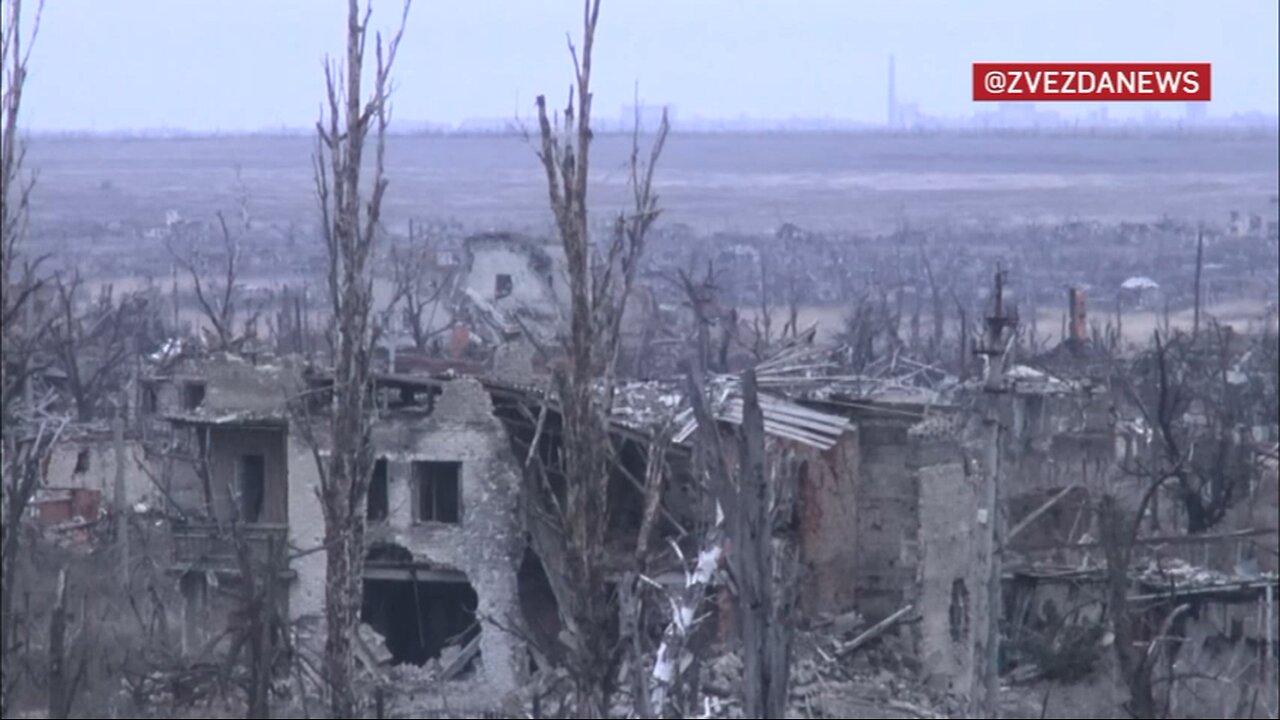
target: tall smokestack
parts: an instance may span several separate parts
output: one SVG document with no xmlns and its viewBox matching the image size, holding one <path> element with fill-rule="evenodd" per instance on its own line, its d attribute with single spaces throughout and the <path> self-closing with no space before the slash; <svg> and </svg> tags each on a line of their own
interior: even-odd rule
<svg viewBox="0 0 1280 720">
<path fill-rule="evenodd" d="M 1069 332 L 1069 340 L 1079 343 L 1085 343 L 1088 339 L 1087 319 L 1085 305 L 1085 295 L 1083 289 L 1072 286 L 1069 290 L 1069 315 L 1070 319 Z"/>
<path fill-rule="evenodd" d="M 895 128 L 898 126 L 896 94 L 896 84 L 895 57 L 891 54 L 889 59 L 888 78 L 887 113 L 887 123 L 890 128 Z"/>
</svg>

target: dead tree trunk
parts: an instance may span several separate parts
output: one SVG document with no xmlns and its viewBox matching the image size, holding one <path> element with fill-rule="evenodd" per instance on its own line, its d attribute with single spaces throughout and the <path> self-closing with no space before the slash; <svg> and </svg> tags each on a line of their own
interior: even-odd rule
<svg viewBox="0 0 1280 720">
<path fill-rule="evenodd" d="M 0 716 L 8 717 L 10 693 L 13 683 L 14 616 L 13 599 L 17 584 L 11 571 L 19 548 L 21 520 L 40 480 L 50 426 L 34 417 L 34 396 L 30 379 L 33 373 L 32 353 L 42 331 L 34 319 L 32 298 L 42 285 L 36 274 L 40 260 L 23 257 L 22 241 L 25 235 L 30 193 L 35 181 L 22 178 L 25 145 L 18 132 L 20 111 L 31 45 L 23 48 L 24 32 L 21 0 L 5 0 L 0 21 L 0 144 L 0 512 L 3 522 L 0 532 L 0 568 L 5 582 L 0 583 Z M 32 45 L 36 39 L 42 5 L 38 5 L 28 38 Z"/>
<path fill-rule="evenodd" d="M 128 506 L 125 484 L 125 464 L 124 421 L 118 410 L 113 422 L 113 442 L 115 458 L 115 476 L 113 492 L 114 508 L 117 515 L 117 539 L 121 560 L 121 583 L 126 592 L 130 589 L 130 552 Z"/>
<path fill-rule="evenodd" d="M 539 555 L 565 558 L 566 614 L 570 642 L 569 663 L 574 676 L 576 716 L 598 718 L 608 710 L 616 663 L 609 632 L 615 616 L 605 575 L 604 548 L 609 519 L 607 497 L 610 458 L 609 415 L 613 399 L 615 365 L 620 345 L 622 316 L 635 281 L 648 230 L 658 215 L 657 198 L 652 192 L 652 176 L 668 130 L 665 114 L 647 164 L 640 157 L 637 125 L 633 139 L 629 184 L 633 194 L 634 212 L 618 214 L 605 257 L 595 257 L 589 232 L 587 202 L 592 107 L 591 76 L 593 48 L 600 7 L 600 0 L 584 0 L 581 55 L 570 43 L 576 77 L 563 116 L 554 123 L 543 95 L 537 98 L 540 143 L 538 153 L 547 181 L 549 201 L 566 258 L 570 293 L 570 328 L 566 344 L 567 366 L 556 373 L 555 385 L 562 410 L 564 501 L 556 513 L 563 532 L 558 547 L 539 549 Z"/>
<path fill-rule="evenodd" d="M 317 127 L 316 184 L 329 260 L 328 280 L 336 329 L 336 354 L 329 433 L 330 453 L 325 459 L 315 447 L 321 479 L 320 493 L 325 523 L 326 572 L 325 607 L 326 623 L 325 670 L 330 689 L 330 708 L 334 717 L 353 717 L 358 708 L 354 688 L 354 636 L 358 626 L 363 575 L 365 502 L 373 465 L 369 443 L 370 421 L 368 410 L 370 375 L 372 295 L 371 257 L 387 180 L 384 175 L 385 137 L 389 116 L 390 73 L 411 4 L 406 0 L 398 30 L 384 50 L 381 34 L 376 35 L 374 90 L 367 101 L 362 98 L 362 73 L 370 7 L 361 12 L 358 0 L 348 0 L 346 79 L 335 77 L 340 71 L 332 62 L 326 63 L 327 106 Z M 366 198 L 361 181 L 364 143 L 372 130 L 375 141 L 372 188 Z"/>
<path fill-rule="evenodd" d="M 54 605 L 50 614 L 48 689 L 48 717 L 60 720 L 69 717 L 70 684 L 67 671 L 67 649 L 66 645 L 67 621 L 66 597 L 67 593 L 67 572 L 64 568 L 59 571 Z"/>
<path fill-rule="evenodd" d="M 1001 618 L 1004 539 L 1003 531 L 1001 462 L 1002 412 L 1006 397 L 1004 389 L 1007 354 L 1017 329 L 1016 316 L 1006 313 L 1004 291 L 1007 272 L 1001 269 L 996 272 L 994 280 L 994 312 L 986 318 L 987 332 L 982 348 L 987 360 L 983 389 L 983 424 L 987 437 L 985 445 L 983 503 L 988 514 L 988 610 L 984 645 L 983 679 L 986 716 L 999 718 L 999 667 L 1001 639 L 1000 624 Z"/>
<path fill-rule="evenodd" d="M 1098 510 L 1101 538 L 1107 565 L 1107 578 L 1108 614 L 1111 620 L 1116 657 L 1122 677 L 1130 693 L 1129 711 L 1133 718 L 1148 719 L 1158 717 L 1148 653 L 1138 645 L 1135 633 L 1135 625 L 1128 598 L 1130 590 L 1129 574 L 1134 535 L 1116 498 L 1108 495 L 1101 499 Z"/>
<path fill-rule="evenodd" d="M 771 491 L 766 461 L 763 413 L 759 401 L 754 369 L 743 374 L 743 421 L 740 442 L 740 472 L 737 510 L 731 514 L 731 556 L 735 561 L 732 566 L 738 585 L 738 615 L 742 641 L 744 670 L 743 685 L 744 717 L 784 717 L 787 703 L 790 656 L 790 635 L 786 620 L 778 614 L 781 588 L 775 585 L 775 561 L 772 506 L 775 493 Z"/>
</svg>

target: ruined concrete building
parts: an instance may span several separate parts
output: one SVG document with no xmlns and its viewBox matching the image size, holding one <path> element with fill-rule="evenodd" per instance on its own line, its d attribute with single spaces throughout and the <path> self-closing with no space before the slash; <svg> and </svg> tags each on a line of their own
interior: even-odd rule
<svg viewBox="0 0 1280 720">
<path fill-rule="evenodd" d="M 1081 383 L 1017 365 L 1006 374 L 998 451 L 1004 490 L 1002 506 L 991 508 L 985 498 L 987 436 L 974 409 L 982 389 L 959 384 L 943 390 L 812 381 L 786 368 L 760 372 L 769 453 L 788 453 L 797 462 L 800 623 L 811 624 L 855 611 L 874 622 L 910 606 L 921 620 L 904 630 L 926 676 L 941 688 L 966 697 L 975 691 L 984 658 L 992 557 L 989 525 L 1004 515 L 1013 552 L 1062 549 L 1087 535 L 1084 488 L 1113 481 L 1107 471 L 1133 447 L 1135 431 L 1114 420 L 1109 397 Z M 519 685 L 533 667 L 557 660 L 539 655 L 560 639 L 561 563 L 542 533 L 555 532 L 535 509 L 536 483 L 557 484 L 559 410 L 540 385 L 514 382 L 509 371 L 480 376 L 383 374 L 376 377 L 373 442 L 376 462 L 367 505 L 369 523 L 363 619 L 384 640 L 391 663 L 436 666 L 437 677 L 481 682 L 495 703 Z M 236 567 L 224 528 L 237 518 L 260 553 L 278 553 L 290 617 L 303 622 L 322 617 L 325 567 L 317 462 L 328 442 L 290 398 L 311 397 L 310 412 L 323 414 L 330 380 L 290 360 L 252 363 L 242 358 L 222 357 L 181 362 L 148 383 L 148 420 L 172 428 L 158 475 L 176 514 L 174 559 L 187 599 L 192 643 L 198 640 L 216 583 L 234 582 Z M 616 459 L 610 478 L 609 568 L 615 578 L 633 566 L 650 445 L 658 431 L 673 437 L 663 461 L 669 474 L 650 566 L 658 582 L 681 584 L 684 576 L 672 542 L 688 557 L 697 555 L 697 528 L 714 510 L 691 476 L 694 433 L 680 383 L 654 381 L 621 386 L 611 432 Z M 712 378 L 714 411 L 728 432 L 741 420 L 742 408 L 730 377 Z"/>
<path fill-rule="evenodd" d="M 558 634 L 557 589 L 542 568 L 558 559 L 536 556 L 538 524 L 521 508 L 526 462 L 543 393 L 491 380 L 380 376 L 378 419 L 373 436 L 376 464 L 369 499 L 365 621 L 385 638 L 393 661 L 419 664 L 455 648 L 490 688 L 513 690 L 530 665 L 526 647 L 501 627 L 521 627 L 552 646 Z M 943 594 L 933 598 L 932 583 L 918 583 L 922 551 L 949 554 L 939 566 L 974 569 L 965 544 L 974 494 L 955 438 L 908 432 L 933 414 L 918 406 L 886 404 L 844 405 L 834 400 L 815 410 L 777 398 L 770 402 L 768 426 L 773 443 L 790 445 L 801 461 L 803 608 L 812 617 L 836 615 L 857 607 L 870 615 L 892 612 L 901 601 L 949 603 L 954 579 L 947 577 Z M 288 387 L 323 392 L 326 380 L 289 363 L 256 365 L 229 357 L 187 362 L 153 383 L 154 415 L 174 427 L 171 449 L 164 456 L 166 493 L 186 520 L 174 526 L 175 558 L 193 618 L 204 618 L 214 576 L 225 582 L 235 574 L 234 555 L 223 530 L 231 518 L 246 523 L 247 534 L 261 551 L 295 555 L 280 572 L 287 581 L 288 613 L 296 619 L 321 616 L 325 566 L 318 548 L 324 532 L 313 443 L 323 452 L 324 440 L 301 432 L 285 401 Z M 619 573 L 626 567 L 640 519 L 643 495 L 636 478 L 645 474 L 645 423 L 621 417 L 614 428 L 620 460 L 611 488 L 612 552 Z M 673 445 L 668 463 L 674 473 L 659 532 L 692 548 L 699 506 L 688 481 L 689 432 Z M 922 514 L 931 503 L 955 515 L 946 539 L 921 536 Z M 656 563 L 667 582 L 682 578 L 673 556 Z M 534 454 L 548 457 L 557 451 L 549 430 Z M 980 580 L 966 575 L 962 584 L 975 587 Z"/>
<path fill-rule="evenodd" d="M 508 336 L 527 332 L 544 343 L 554 339 L 568 310 L 568 290 L 563 249 L 558 245 L 511 233 L 489 233 L 468 237 L 464 243 L 464 256 L 454 295 L 454 313 L 471 323 L 471 329 L 492 344 Z"/>
</svg>

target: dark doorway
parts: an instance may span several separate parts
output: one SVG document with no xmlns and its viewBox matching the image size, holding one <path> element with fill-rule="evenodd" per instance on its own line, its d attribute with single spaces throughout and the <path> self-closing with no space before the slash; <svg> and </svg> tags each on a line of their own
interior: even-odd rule
<svg viewBox="0 0 1280 720">
<path fill-rule="evenodd" d="M 443 648 L 454 645 L 462 648 L 479 634 L 480 628 L 475 615 L 479 597 L 468 582 L 431 582 L 404 580 L 365 580 L 361 618 L 386 639 L 393 663 L 421 665 L 430 659 L 440 658 Z"/>
<path fill-rule="evenodd" d="M 261 523 L 265 501 L 265 456 L 257 454 L 241 455 L 237 472 L 241 504 L 241 521 L 251 523 Z"/>
<path fill-rule="evenodd" d="M 89 472 L 90 462 L 90 452 L 86 449 L 82 449 L 78 451 L 76 463 L 74 470 L 74 474 L 81 474 Z"/>
<path fill-rule="evenodd" d="M 371 479 L 367 501 L 367 519 L 371 521 L 387 521 L 389 510 L 388 479 L 388 469 L 387 460 L 383 458 L 376 461 Z"/>
</svg>

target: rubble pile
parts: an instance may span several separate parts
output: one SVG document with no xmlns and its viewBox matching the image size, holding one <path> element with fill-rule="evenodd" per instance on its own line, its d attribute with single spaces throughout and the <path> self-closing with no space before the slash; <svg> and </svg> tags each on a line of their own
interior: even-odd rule
<svg viewBox="0 0 1280 720">
<path fill-rule="evenodd" d="M 913 677 L 891 635 L 881 645 L 854 656 L 842 657 L 837 648 L 849 642 L 846 638 L 826 633 L 807 633 L 796 637 L 790 680 L 790 717 L 811 718 L 944 718 L 956 716 L 961 708 L 954 700 L 932 694 Z M 738 689 L 742 681 L 742 662 L 736 653 L 728 652 L 706 661 L 702 689 L 706 697 L 701 718 L 741 718 L 742 714 L 738 699 Z"/>
</svg>

